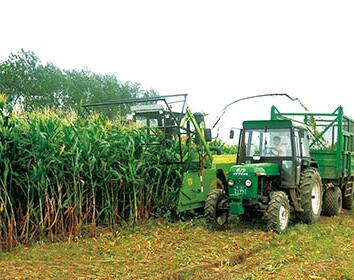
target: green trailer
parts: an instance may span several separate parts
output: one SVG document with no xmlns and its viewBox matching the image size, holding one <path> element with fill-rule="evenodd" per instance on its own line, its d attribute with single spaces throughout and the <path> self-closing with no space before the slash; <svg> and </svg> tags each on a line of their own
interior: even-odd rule
<svg viewBox="0 0 354 280">
<path fill-rule="evenodd" d="M 353 203 L 354 164 L 354 121 L 343 113 L 343 109 L 340 105 L 333 113 L 312 113 L 308 112 L 302 113 L 288 113 L 280 112 L 274 105 L 271 110 L 271 120 L 289 119 L 298 124 L 307 127 L 311 135 L 310 150 L 310 154 L 318 163 L 324 189 L 323 206 L 323 213 L 329 215 L 335 215 L 339 213 L 341 209 L 341 205 L 345 208 L 352 209 Z"/>
</svg>

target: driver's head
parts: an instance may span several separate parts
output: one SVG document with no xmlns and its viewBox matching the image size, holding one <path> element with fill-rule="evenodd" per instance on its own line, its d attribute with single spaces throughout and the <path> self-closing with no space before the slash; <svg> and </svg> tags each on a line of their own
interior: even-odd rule
<svg viewBox="0 0 354 280">
<path fill-rule="evenodd" d="M 278 136 L 274 136 L 273 139 L 274 146 L 275 144 L 276 146 L 280 144 L 281 140 L 282 139 Z"/>
</svg>

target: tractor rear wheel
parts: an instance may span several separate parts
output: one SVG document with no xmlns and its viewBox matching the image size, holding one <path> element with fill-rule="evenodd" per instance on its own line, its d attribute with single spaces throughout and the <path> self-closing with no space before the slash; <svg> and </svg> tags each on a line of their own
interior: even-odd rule
<svg viewBox="0 0 354 280">
<path fill-rule="evenodd" d="M 219 230 L 224 229 L 224 227 L 227 222 L 228 217 L 229 213 L 228 208 L 227 210 L 228 202 L 227 195 L 223 189 L 213 189 L 209 194 L 206 200 L 205 204 L 204 213 L 206 220 L 209 225 L 215 229 Z"/>
<path fill-rule="evenodd" d="M 303 212 L 297 212 L 298 218 L 303 222 L 309 224 L 314 223 L 320 218 L 322 206 L 322 187 L 321 178 L 316 168 L 310 167 L 302 171 L 301 175 L 299 189 L 298 189 L 301 201 L 301 205 L 303 209 Z"/>
<path fill-rule="evenodd" d="M 275 192 L 271 193 L 271 199 L 268 205 L 268 207 L 265 213 L 265 218 L 267 222 L 268 229 L 276 232 L 281 233 L 287 230 L 289 222 L 290 214 L 290 208 L 289 201 L 287 196 L 284 192 L 280 191 Z"/>
<path fill-rule="evenodd" d="M 341 212 L 342 208 L 342 193 L 339 187 L 331 187 L 325 191 L 324 196 L 323 211 L 326 216 L 333 216 L 337 215 Z"/>
<path fill-rule="evenodd" d="M 353 208 L 354 192 L 353 187 L 351 190 L 351 194 L 350 196 L 346 196 L 342 195 L 343 199 L 343 203 L 342 204 L 343 208 L 350 210 Z"/>
</svg>

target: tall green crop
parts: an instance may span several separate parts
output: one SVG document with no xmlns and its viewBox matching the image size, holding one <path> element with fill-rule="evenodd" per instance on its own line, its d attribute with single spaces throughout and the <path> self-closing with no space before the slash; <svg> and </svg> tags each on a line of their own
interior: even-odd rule
<svg viewBox="0 0 354 280">
<path fill-rule="evenodd" d="M 86 118 L 79 117 L 73 112 L 68 115 L 48 110 L 25 113 L 13 113 L 4 100 L 0 99 L 0 245 L 8 248 L 19 242 L 28 242 L 40 237 L 48 237 L 52 240 L 63 238 L 64 236 L 75 237 L 80 235 L 84 226 L 88 226 L 93 233 L 97 225 L 116 228 L 122 220 L 133 222 L 149 218 L 152 213 L 161 214 L 172 207 L 175 202 L 181 178 L 180 169 L 175 166 L 167 166 L 160 164 L 173 154 L 173 150 L 160 150 L 152 145 L 148 147 L 143 144 L 150 136 L 133 126 L 126 126 L 118 119 L 110 120 L 100 115 L 94 114 Z"/>
</svg>

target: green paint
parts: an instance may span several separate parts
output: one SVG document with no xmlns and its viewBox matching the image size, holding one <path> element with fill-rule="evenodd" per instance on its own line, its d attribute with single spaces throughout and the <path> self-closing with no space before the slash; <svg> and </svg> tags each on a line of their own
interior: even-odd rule
<svg viewBox="0 0 354 280">
<path fill-rule="evenodd" d="M 230 212 L 230 214 L 235 215 L 239 215 L 244 213 L 243 201 L 244 199 L 251 200 L 249 199 L 257 200 L 258 198 L 259 177 L 262 176 L 270 177 L 273 176 L 279 176 L 280 174 L 278 165 L 274 163 L 258 163 L 254 164 L 248 164 L 236 165 L 231 167 L 229 172 L 228 181 L 234 182 L 234 186 L 229 186 Z M 246 184 L 247 179 L 252 182 L 251 186 L 247 187 Z"/>
<path fill-rule="evenodd" d="M 241 215 L 245 213 L 245 210 L 242 204 L 242 200 L 234 200 L 230 202 L 230 206 L 229 213 L 233 215 Z"/>
<path fill-rule="evenodd" d="M 354 121 L 343 114 L 343 107 L 338 107 L 332 114 L 302 113 L 281 113 L 274 105 L 271 110 L 271 120 L 244 121 L 241 137 L 237 164 L 231 167 L 227 176 L 228 184 L 228 203 L 219 203 L 215 200 L 216 215 L 211 211 L 206 215 L 215 219 L 215 223 L 219 223 L 218 215 L 227 208 L 230 215 L 243 215 L 248 209 L 266 213 L 270 210 L 271 216 L 270 226 L 281 221 L 276 221 L 277 213 L 282 208 L 274 208 L 277 203 L 281 203 L 277 197 L 272 195 L 276 191 L 287 195 L 291 207 L 300 212 L 304 211 L 298 191 L 303 170 L 310 167 L 318 170 L 325 190 L 333 185 L 338 186 L 342 189 L 343 195 L 349 195 L 354 184 L 354 172 L 352 168 L 354 161 Z M 287 147 L 287 153 L 280 154 L 281 147 Z M 288 129 L 289 133 L 285 138 L 281 135 Z M 277 154 L 266 152 L 270 150 L 277 150 Z M 279 136 L 279 142 L 274 141 L 275 136 Z M 273 208 L 268 208 L 271 201 Z"/>
<path fill-rule="evenodd" d="M 207 197 L 217 179 L 217 170 L 222 170 L 223 174 L 227 174 L 229 169 L 236 161 L 230 162 L 227 158 L 223 159 L 216 155 L 215 158 L 219 157 L 217 163 L 214 163 L 214 158 L 210 150 L 209 145 L 205 139 L 203 130 L 205 127 L 205 120 L 198 124 L 197 120 L 188 107 L 185 115 L 181 122 L 181 127 L 188 127 L 188 122 L 192 123 L 195 130 L 195 134 L 199 140 L 190 145 L 190 151 L 185 156 L 183 160 L 185 171 L 183 174 L 183 178 L 179 193 L 177 211 L 181 212 L 203 208 Z"/>
<path fill-rule="evenodd" d="M 205 201 L 214 184 L 217 179 L 217 169 L 223 170 L 224 174 L 227 174 L 230 168 L 233 164 L 231 163 L 215 164 L 210 168 L 204 169 L 202 172 L 202 183 L 199 175 L 198 176 L 199 171 L 188 171 L 183 174 L 183 182 L 180 191 L 178 202 L 178 212 L 183 212 L 188 210 L 192 210 L 205 207 L 204 206 Z"/>
<path fill-rule="evenodd" d="M 354 121 L 348 117 L 344 115 L 342 106 L 340 106 L 332 113 L 311 113 L 307 112 L 303 113 L 285 113 L 281 112 L 274 106 L 271 107 L 271 120 L 282 120 L 286 119 L 290 121 L 295 122 L 306 127 L 310 130 L 313 137 L 312 142 L 310 144 L 311 149 L 310 152 L 311 156 L 318 162 L 320 174 L 324 182 L 333 182 L 341 184 L 343 182 L 353 180 L 354 171 L 352 167 L 354 162 Z M 335 136 L 330 143 L 324 142 L 325 134 L 331 134 Z M 325 116 L 325 121 L 323 120 Z"/>
<path fill-rule="evenodd" d="M 289 120 L 259 120 L 255 121 L 244 121 L 243 124 L 244 129 L 259 128 L 268 128 L 266 127 L 273 128 L 288 128 L 292 127 L 292 122 Z"/>
<path fill-rule="evenodd" d="M 245 164 L 232 166 L 230 169 L 229 176 L 238 175 L 238 173 L 245 173 L 251 175 L 256 175 L 256 173 L 261 173 L 261 174 L 257 176 L 263 175 L 270 176 L 276 176 L 280 175 L 279 171 L 279 167 L 277 164 L 271 163 L 267 163 L 263 162 L 261 163 Z M 237 172 L 241 169 L 245 171 L 243 172 Z"/>
</svg>

